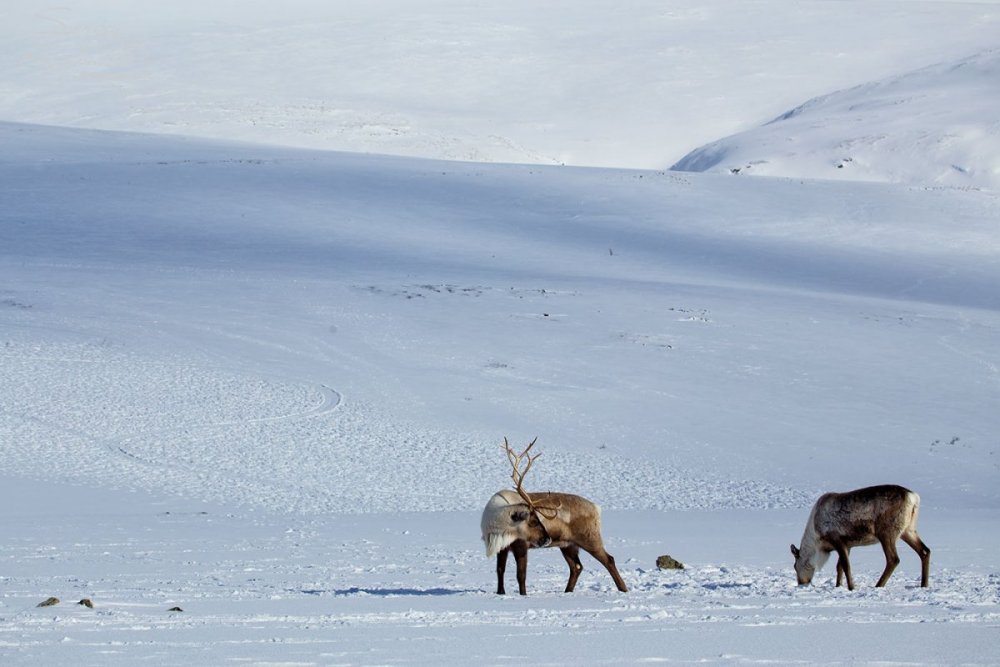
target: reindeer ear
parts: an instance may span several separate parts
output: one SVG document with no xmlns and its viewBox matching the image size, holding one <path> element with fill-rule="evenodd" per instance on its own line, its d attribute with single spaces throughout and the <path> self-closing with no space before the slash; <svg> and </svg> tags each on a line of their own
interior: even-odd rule
<svg viewBox="0 0 1000 667">
<path fill-rule="evenodd" d="M 519 523 L 527 520 L 530 514 L 528 511 L 514 511 L 511 516 L 513 523 Z"/>
<path fill-rule="evenodd" d="M 799 556 L 799 549 L 793 544 L 791 545 L 790 546 L 792 555 L 796 558 L 800 557 Z"/>
</svg>

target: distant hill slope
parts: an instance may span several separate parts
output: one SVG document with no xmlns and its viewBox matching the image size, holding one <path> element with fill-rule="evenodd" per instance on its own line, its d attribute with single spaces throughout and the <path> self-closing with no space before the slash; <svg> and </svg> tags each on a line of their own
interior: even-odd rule
<svg viewBox="0 0 1000 667">
<path fill-rule="evenodd" d="M 532 0 L 463 4 L 451 0 L 344 2 L 319 0 L 145 3 L 142 13 L 120 0 L 57 3 L 4 2 L 0 7 L 0 121 L 245 141 L 258 144 L 463 161 L 663 169 L 697 146 L 754 126 L 811 97 L 998 47 L 1000 1 L 839 2 L 639 0 L 623 8 L 619 2 L 539 3 Z"/>
<path fill-rule="evenodd" d="M 678 171 L 719 172 L 776 176 L 967 186 L 991 189 L 1000 189 L 1000 50 L 990 50 L 971 57 L 926 68 L 814 98 L 762 126 L 710 143 L 689 153 L 671 168 Z"/>
</svg>

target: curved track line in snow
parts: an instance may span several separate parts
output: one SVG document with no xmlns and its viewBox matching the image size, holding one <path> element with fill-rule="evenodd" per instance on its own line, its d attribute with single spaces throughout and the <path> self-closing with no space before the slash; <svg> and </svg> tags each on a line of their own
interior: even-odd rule
<svg viewBox="0 0 1000 667">
<path fill-rule="evenodd" d="M 12 383 L 0 388 L 0 432 L 9 443 L 6 462 L 11 473 L 123 488 L 167 490 L 177 496 L 261 508 L 267 511 L 308 514 L 472 510 L 505 482 L 490 435 L 431 430 L 386 414 L 384 407 L 357 401 L 345 402 L 342 394 L 326 385 L 234 373 L 202 365 L 130 355 L 126 349 L 97 346 L 35 343 L 0 350 Z M 565 451 L 548 449 L 549 470 L 535 481 L 554 488 L 571 480 L 579 493 L 597 498 L 606 509 L 722 508 L 727 507 L 798 507 L 809 503 L 810 495 L 759 480 L 729 479 L 705 470 L 690 470 L 604 452 Z M 447 442 L 448 488 L 429 488 L 425 480 L 441 473 L 441 442 Z"/>
<path fill-rule="evenodd" d="M 127 444 L 132 441 L 153 436 L 160 436 L 174 432 L 183 432 L 187 434 L 200 430 L 208 430 L 238 425 L 258 424 L 314 418 L 325 415 L 337 409 L 343 401 L 343 395 L 335 390 L 325 385 L 313 385 L 303 382 L 303 386 L 309 386 L 320 392 L 321 400 L 319 404 L 303 411 L 272 416 L 216 422 L 144 432 L 123 439 L 117 443 L 109 442 L 105 444 L 113 452 L 150 466 L 176 465 L 167 460 L 161 459 L 156 460 L 145 458 L 128 449 Z"/>
</svg>

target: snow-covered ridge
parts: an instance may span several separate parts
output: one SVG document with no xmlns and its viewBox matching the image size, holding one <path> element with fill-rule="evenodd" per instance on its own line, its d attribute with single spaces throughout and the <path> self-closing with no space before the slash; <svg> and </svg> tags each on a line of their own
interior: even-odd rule
<svg viewBox="0 0 1000 667">
<path fill-rule="evenodd" d="M 904 199 L 875 184 L 854 191 L 840 184 L 777 181 L 762 187 L 756 182 L 691 177 L 682 173 L 461 163 L 298 150 L 187 138 L 0 123 L 8 162 L 0 161 L 0 169 L 10 188 L 4 196 L 6 218 L 27 227 L 29 234 L 8 227 L 7 252 L 57 262 L 111 263 L 227 269 L 234 264 L 306 272 L 333 266 L 363 282 L 375 269 L 397 265 L 435 274 L 440 271 L 525 277 L 719 281 L 947 302 L 995 309 L 1000 298 L 991 288 L 994 198 L 959 192 L 916 191 Z M 937 213 L 944 208 L 969 212 L 959 219 Z"/>
<path fill-rule="evenodd" d="M 790 177 L 872 181 L 1000 189 L 1000 85 L 1000 51 L 990 50 L 968 57 L 814 98 L 759 127 L 725 138 L 692 151 L 673 166 L 673 170 Z"/>
<path fill-rule="evenodd" d="M 539 4 L 533 0 L 510 0 L 458 8 L 452 0 L 382 0 L 366 3 L 290 0 L 277 6 L 269 0 L 211 3 L 183 0 L 136 9 L 117 0 L 71 0 L 50 6 L 7 1 L 0 27 L 0 121 L 222 138 L 301 147 L 461 160 L 662 169 L 698 146 L 752 126 L 814 96 L 995 47 L 1000 19 L 996 2 L 814 2 L 804 8 L 784 0 L 719 0 L 694 6 L 687 0 L 635 0 L 625 9 L 612 0 Z"/>
</svg>

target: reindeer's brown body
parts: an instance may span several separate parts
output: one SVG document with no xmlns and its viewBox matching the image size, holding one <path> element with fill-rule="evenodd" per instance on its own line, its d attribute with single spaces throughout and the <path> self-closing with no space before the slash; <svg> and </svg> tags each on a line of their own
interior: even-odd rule
<svg viewBox="0 0 1000 667">
<path fill-rule="evenodd" d="M 601 512 L 599 506 L 584 498 L 573 494 L 550 492 L 531 493 L 531 508 L 516 491 L 502 490 L 491 498 L 483 513 L 482 530 L 488 556 L 497 555 L 498 594 L 505 594 L 504 577 L 509 552 L 514 554 L 516 564 L 519 594 L 526 595 L 527 552 L 530 548 L 559 547 L 570 570 L 565 592 L 573 591 L 583 567 L 578 552 L 583 549 L 606 567 L 620 591 L 627 592 L 627 588 L 615 564 L 614 558 L 605 550 L 601 534 Z"/>
<path fill-rule="evenodd" d="M 540 454 L 529 454 L 537 439 L 533 440 L 520 454 L 516 453 L 504 437 L 506 454 L 513 470 L 511 477 L 515 484 L 515 490 L 502 490 L 493 495 L 484 510 L 481 524 L 482 536 L 487 548 L 487 556 L 497 555 L 498 594 L 504 594 L 504 575 L 509 552 L 514 552 L 520 595 L 526 595 L 527 552 L 531 548 L 555 546 L 560 548 L 570 570 L 569 578 L 565 591 L 572 592 L 583 568 L 578 554 L 581 548 L 589 553 L 607 568 L 619 590 L 627 593 L 627 588 L 616 567 L 614 559 L 604 548 L 601 533 L 601 508 L 585 498 L 572 494 L 549 492 L 530 494 L 523 489 L 523 479 Z M 526 463 L 522 471 L 521 464 L 526 458 Z"/>
<path fill-rule="evenodd" d="M 831 552 L 837 551 L 838 556 L 836 585 L 840 586 L 844 577 L 850 590 L 855 588 L 849 560 L 849 552 L 852 547 L 881 543 L 886 559 L 886 566 L 876 586 L 883 587 L 900 561 L 895 545 L 900 538 L 917 552 L 922 563 L 921 586 L 928 587 L 930 550 L 921 540 L 916 529 L 920 498 L 917 494 L 903 487 L 894 485 L 880 485 L 843 493 L 828 493 L 821 496 L 813 507 L 799 548 L 791 546 L 798 581 L 801 586 L 810 583 L 816 571 L 822 568 Z"/>
</svg>

